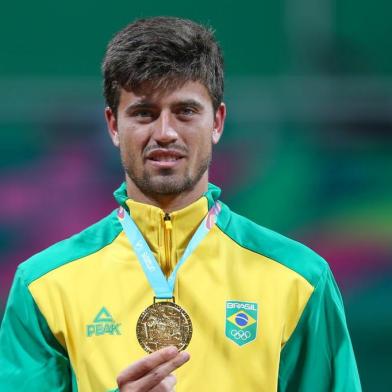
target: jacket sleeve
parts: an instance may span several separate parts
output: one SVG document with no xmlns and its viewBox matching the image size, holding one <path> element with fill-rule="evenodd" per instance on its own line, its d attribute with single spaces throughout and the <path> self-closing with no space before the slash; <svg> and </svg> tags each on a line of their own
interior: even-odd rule
<svg viewBox="0 0 392 392">
<path fill-rule="evenodd" d="M 23 279 L 23 272 L 19 266 L 12 286 L 0 331 L 0 391 L 5 392 L 27 391 L 32 392 L 63 392 L 72 390 L 72 380 L 69 360 L 65 351 L 53 335 L 49 328 L 47 323 L 37 306 Z"/>
<path fill-rule="evenodd" d="M 298 324 L 292 335 L 282 349 L 279 372 L 279 392 L 355 392 L 362 391 L 355 359 L 345 317 L 342 299 L 338 287 L 331 272 L 328 267 L 321 277 L 301 316 Z"/>
</svg>

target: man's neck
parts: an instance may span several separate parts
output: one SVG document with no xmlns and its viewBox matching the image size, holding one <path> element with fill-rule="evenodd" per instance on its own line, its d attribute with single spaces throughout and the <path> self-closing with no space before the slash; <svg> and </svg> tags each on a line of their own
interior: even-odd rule
<svg viewBox="0 0 392 392">
<path fill-rule="evenodd" d="M 191 190 L 182 192 L 178 194 L 168 195 L 162 195 L 158 194 L 150 195 L 143 193 L 127 175 L 126 177 L 127 191 L 128 197 L 135 201 L 156 206 L 160 208 L 165 212 L 169 213 L 184 208 L 199 199 L 208 189 L 208 177 L 203 175 L 202 179 Z"/>
</svg>

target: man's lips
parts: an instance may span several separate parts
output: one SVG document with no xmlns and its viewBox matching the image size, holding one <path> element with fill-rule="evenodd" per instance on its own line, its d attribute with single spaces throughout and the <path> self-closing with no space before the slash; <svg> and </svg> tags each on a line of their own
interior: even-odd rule
<svg viewBox="0 0 392 392">
<path fill-rule="evenodd" d="M 176 150 L 158 149 L 152 151 L 147 154 L 146 159 L 152 160 L 155 161 L 174 161 L 178 159 L 184 158 L 184 154 Z"/>
<path fill-rule="evenodd" d="M 146 160 L 154 166 L 161 168 L 172 168 L 181 161 L 186 156 L 182 153 L 176 150 L 161 149 L 157 149 L 149 152 L 146 156 Z"/>
</svg>

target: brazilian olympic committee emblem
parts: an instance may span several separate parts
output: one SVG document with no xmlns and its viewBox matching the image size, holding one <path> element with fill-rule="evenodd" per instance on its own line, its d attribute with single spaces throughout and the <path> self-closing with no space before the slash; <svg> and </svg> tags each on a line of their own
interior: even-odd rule
<svg viewBox="0 0 392 392">
<path fill-rule="evenodd" d="M 241 347 L 242 346 L 255 340 L 257 334 L 258 304 L 252 302 L 230 301 L 226 301 L 226 315 L 225 336 Z"/>
</svg>

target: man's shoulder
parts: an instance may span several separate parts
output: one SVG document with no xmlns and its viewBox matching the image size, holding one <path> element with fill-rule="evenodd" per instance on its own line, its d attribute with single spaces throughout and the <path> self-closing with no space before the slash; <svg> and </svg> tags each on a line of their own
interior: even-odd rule
<svg viewBox="0 0 392 392">
<path fill-rule="evenodd" d="M 273 260 L 281 264 L 294 271 L 306 279 L 312 286 L 316 285 L 322 275 L 329 267 L 327 262 L 313 250 L 301 243 L 260 225 L 243 216 L 231 211 L 227 206 L 223 205 L 223 219 L 218 221 L 218 227 L 235 242 L 240 246 L 254 252 Z"/>
<path fill-rule="evenodd" d="M 64 265 L 80 259 L 98 251 L 112 242 L 122 230 L 121 225 L 118 221 L 117 216 L 117 210 L 114 211 L 99 221 L 88 227 L 82 231 L 68 238 L 56 243 L 31 257 L 19 265 L 18 270 L 22 274 L 27 285 L 51 271 Z"/>
</svg>

